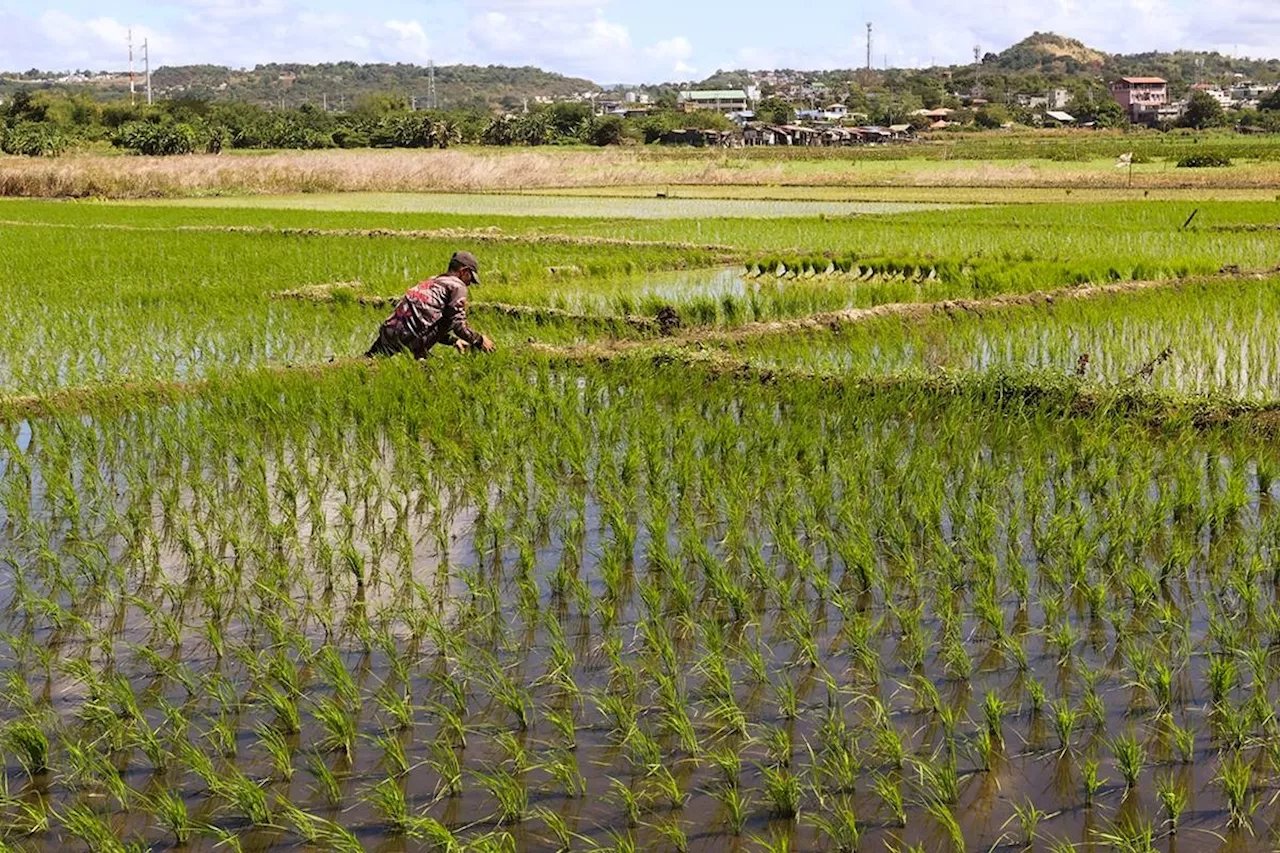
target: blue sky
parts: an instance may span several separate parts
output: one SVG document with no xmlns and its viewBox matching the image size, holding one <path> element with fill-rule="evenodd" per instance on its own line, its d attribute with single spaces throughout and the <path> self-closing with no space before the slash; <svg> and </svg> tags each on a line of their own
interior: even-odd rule
<svg viewBox="0 0 1280 853">
<path fill-rule="evenodd" d="M 749 0 L 702 2 L 663 0 L 370 0 L 358 3 L 329 0 L 125 0 L 0 0 L 0 70 L 124 67 L 126 31 L 132 25 L 136 39 L 149 38 L 154 65 L 208 63 L 242 67 L 261 62 L 342 60 L 535 65 L 603 83 L 697 80 L 720 68 L 822 68 L 860 66 L 865 60 L 865 21 L 875 21 L 875 62 L 901 67 L 970 61 L 974 44 L 997 51 L 1038 29 L 1077 37 L 1099 49 L 1122 53 L 1184 47 L 1253 56 L 1280 56 L 1280 4 L 1274 0 L 1234 0 L 1229 5 L 1193 0 L 897 0 L 878 3 L 842 0 L 783 3 Z"/>
</svg>

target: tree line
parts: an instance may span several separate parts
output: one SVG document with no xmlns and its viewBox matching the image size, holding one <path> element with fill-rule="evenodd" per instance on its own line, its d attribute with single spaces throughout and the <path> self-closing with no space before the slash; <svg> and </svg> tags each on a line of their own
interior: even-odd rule
<svg viewBox="0 0 1280 853">
<path fill-rule="evenodd" d="M 595 115 L 590 104 L 569 102 L 533 106 L 529 111 L 496 116 L 487 110 L 414 110 L 404 98 L 385 94 L 364 96 L 349 112 L 326 111 L 312 104 L 284 110 L 243 103 L 220 104 L 192 98 L 163 101 L 151 106 L 97 101 L 85 94 L 19 91 L 0 107 L 0 152 L 31 156 L 55 156 L 76 145 L 110 145 L 129 152 L 150 155 L 213 153 L 234 149 L 443 148 L 459 144 L 507 146 L 648 144 L 683 129 L 728 130 L 735 125 L 715 112 L 680 112 L 672 101 L 661 100 L 648 114 L 631 118 Z M 951 96 L 930 91 L 850 97 L 850 106 L 876 124 L 908 123 L 924 130 L 930 120 L 912 114 L 920 108 L 956 104 L 955 122 L 978 129 L 1001 127 L 1009 122 L 1031 124 L 1035 111 L 993 103 L 973 109 L 962 108 Z M 1226 111 L 1207 93 L 1194 92 L 1181 124 L 1199 129 L 1233 126 L 1249 131 L 1280 132 L 1280 91 L 1263 101 L 1259 110 Z M 1083 88 L 1073 93 L 1068 108 L 1078 119 L 1095 121 L 1102 126 L 1121 126 L 1125 120 L 1119 106 L 1101 91 Z M 781 125 L 795 120 L 795 105 L 771 96 L 757 106 L 760 120 Z"/>
<path fill-rule="evenodd" d="M 534 106 L 526 113 L 496 116 L 485 110 L 414 110 L 402 96 L 369 95 L 346 112 L 326 111 L 312 104 L 283 110 L 242 103 L 216 104 L 194 98 L 163 101 L 151 106 L 96 102 L 85 95 L 19 91 L 0 110 L 0 150 L 10 154 L 53 156 L 80 144 L 107 144 L 132 152 L 150 155 L 213 153 L 233 149 L 446 148 L 455 144 L 522 145 L 590 144 L 598 146 L 655 142 L 671 131 L 687 128 L 728 129 L 734 125 L 717 113 L 685 113 L 661 107 L 642 117 L 627 119 L 615 115 L 596 116 L 590 104 L 569 102 Z"/>
</svg>

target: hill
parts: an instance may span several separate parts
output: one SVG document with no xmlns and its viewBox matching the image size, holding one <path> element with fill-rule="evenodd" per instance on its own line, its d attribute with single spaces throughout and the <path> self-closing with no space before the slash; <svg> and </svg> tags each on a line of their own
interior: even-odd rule
<svg viewBox="0 0 1280 853">
<path fill-rule="evenodd" d="M 1108 59 L 1108 55 L 1088 47 L 1080 41 L 1055 34 L 1037 32 L 997 55 L 996 64 L 1002 68 L 1018 71 L 1040 70 L 1045 71 L 1091 68 L 1100 69 Z"/>
</svg>

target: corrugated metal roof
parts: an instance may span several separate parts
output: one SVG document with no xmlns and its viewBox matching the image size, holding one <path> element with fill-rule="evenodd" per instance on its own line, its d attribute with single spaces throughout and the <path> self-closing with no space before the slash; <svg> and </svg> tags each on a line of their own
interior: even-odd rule
<svg viewBox="0 0 1280 853">
<path fill-rule="evenodd" d="M 685 100 L 746 100 L 747 96 L 744 90 L 686 90 L 680 92 L 680 97 Z"/>
<path fill-rule="evenodd" d="M 1055 120 L 1066 123 L 1075 121 L 1074 117 L 1063 111 L 1050 110 L 1045 113 L 1046 115 Z"/>
</svg>

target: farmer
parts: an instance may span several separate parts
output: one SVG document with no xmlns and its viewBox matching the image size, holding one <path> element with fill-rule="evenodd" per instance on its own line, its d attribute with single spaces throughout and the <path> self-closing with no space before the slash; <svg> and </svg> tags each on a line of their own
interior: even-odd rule
<svg viewBox="0 0 1280 853">
<path fill-rule="evenodd" d="M 469 285 L 479 283 L 477 258 L 469 252 L 461 251 L 452 255 L 447 273 L 414 285 L 399 302 L 393 314 L 381 325 L 377 338 L 367 353 L 366 357 L 389 356 L 406 350 L 418 359 L 425 358 L 433 345 L 452 337 L 451 343 L 461 353 L 473 346 L 488 354 L 495 349 L 492 339 L 473 330 L 467 323 L 466 312 Z"/>
</svg>

